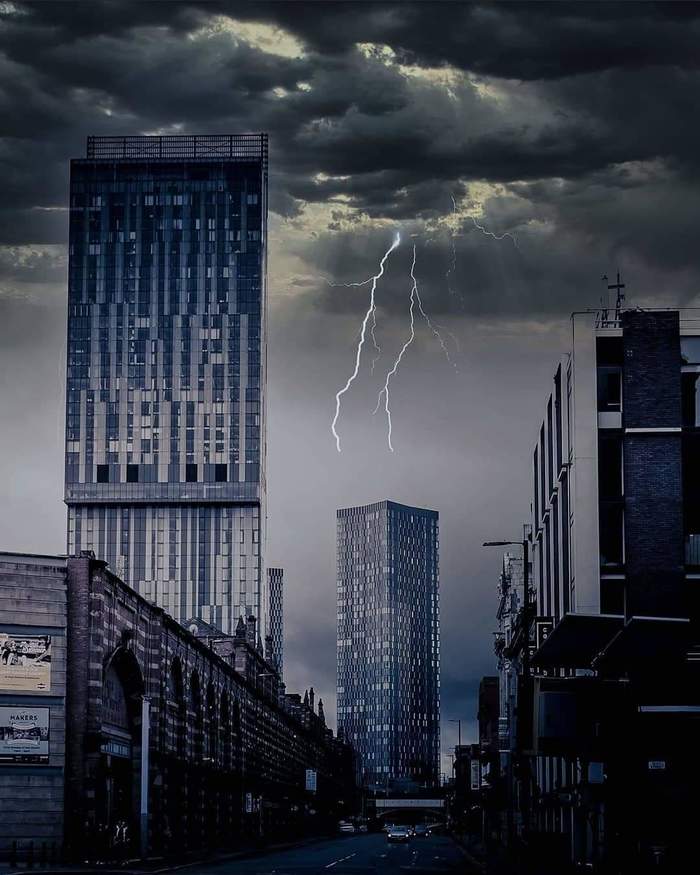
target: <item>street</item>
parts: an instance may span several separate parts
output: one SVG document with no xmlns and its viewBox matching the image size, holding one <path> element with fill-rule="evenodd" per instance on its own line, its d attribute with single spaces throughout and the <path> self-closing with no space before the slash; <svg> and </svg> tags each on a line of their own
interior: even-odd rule
<svg viewBox="0 0 700 875">
<path fill-rule="evenodd" d="M 326 873 L 332 875 L 344 873 L 388 873 L 405 871 L 419 873 L 448 873 L 466 869 L 466 861 L 460 850 L 451 839 L 441 836 L 415 838 L 406 844 L 389 844 L 383 834 L 370 834 L 332 839 L 289 850 L 273 852 L 252 858 L 197 864 L 182 870 L 200 875 L 275 875 L 304 875 L 308 873 Z"/>
</svg>

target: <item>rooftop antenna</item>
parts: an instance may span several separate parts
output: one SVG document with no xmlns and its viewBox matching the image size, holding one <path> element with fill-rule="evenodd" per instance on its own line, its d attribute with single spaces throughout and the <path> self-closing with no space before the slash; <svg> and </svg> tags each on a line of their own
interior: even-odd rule
<svg viewBox="0 0 700 875">
<path fill-rule="evenodd" d="M 598 315 L 596 327 L 607 327 L 609 318 L 608 298 L 609 296 L 607 292 L 600 297 L 600 304 L 601 308 Z M 608 278 L 607 274 L 602 276 L 601 280 L 607 283 L 608 282 Z"/>
<path fill-rule="evenodd" d="M 616 290 L 615 319 L 616 323 L 619 323 L 622 306 L 625 299 L 625 294 L 621 291 L 625 288 L 625 284 L 621 282 L 621 278 L 619 270 L 617 272 L 616 283 L 608 284 L 608 290 Z"/>
</svg>

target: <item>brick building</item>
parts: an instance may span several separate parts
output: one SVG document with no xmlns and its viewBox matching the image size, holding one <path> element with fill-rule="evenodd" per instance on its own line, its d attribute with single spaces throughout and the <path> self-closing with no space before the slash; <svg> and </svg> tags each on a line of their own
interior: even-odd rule
<svg viewBox="0 0 700 875">
<path fill-rule="evenodd" d="M 90 554 L 67 558 L 0 553 L 0 853 L 7 852 L 15 840 L 25 852 L 31 843 L 73 856 L 102 851 L 119 820 L 128 823 L 131 852 L 165 853 L 233 845 L 249 838 L 320 831 L 352 802 L 353 766 L 346 747 L 325 726 L 322 703 L 286 693 L 275 666 L 265 660 L 255 618 L 242 619 L 231 637 L 195 619 L 186 628 L 132 590 Z"/>
</svg>

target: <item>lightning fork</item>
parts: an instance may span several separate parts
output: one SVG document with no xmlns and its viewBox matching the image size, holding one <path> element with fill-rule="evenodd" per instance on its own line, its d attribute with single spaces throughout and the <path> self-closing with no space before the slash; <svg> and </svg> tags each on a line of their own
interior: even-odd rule
<svg viewBox="0 0 700 875">
<path fill-rule="evenodd" d="M 337 452 L 341 452 L 340 438 L 336 429 L 336 425 L 339 417 L 342 396 L 347 392 L 358 375 L 362 350 L 366 337 L 367 323 L 376 310 L 375 297 L 377 282 L 383 276 L 386 262 L 391 252 L 399 246 L 401 238 L 397 232 L 392 243 L 381 259 L 378 273 L 362 283 L 346 285 L 364 285 L 371 282 L 370 301 L 361 326 L 360 338 L 357 345 L 354 369 L 344 385 L 335 395 L 336 403 L 335 414 L 331 426 L 331 430 L 336 442 Z"/>
<path fill-rule="evenodd" d="M 413 243 L 413 257 L 410 274 L 412 280 L 412 284 L 410 296 L 410 335 L 409 339 L 405 341 L 397 357 L 392 368 L 388 371 L 384 386 L 379 393 L 376 406 L 374 412 L 376 414 L 381 404 L 382 396 L 384 397 L 388 426 L 388 447 L 393 454 L 394 450 L 392 443 L 392 422 L 390 405 L 389 400 L 389 384 L 391 379 L 396 373 L 406 351 L 413 341 L 415 336 L 414 307 L 417 295 L 417 282 L 414 271 L 416 262 L 416 245 Z"/>
<path fill-rule="evenodd" d="M 508 238 L 513 242 L 513 244 L 518 251 L 521 251 L 517 241 L 514 235 L 509 232 L 505 232 L 500 235 L 498 235 L 482 226 L 475 217 L 471 216 L 469 217 L 476 228 L 486 236 L 492 237 L 494 239 L 499 241 Z"/>
</svg>

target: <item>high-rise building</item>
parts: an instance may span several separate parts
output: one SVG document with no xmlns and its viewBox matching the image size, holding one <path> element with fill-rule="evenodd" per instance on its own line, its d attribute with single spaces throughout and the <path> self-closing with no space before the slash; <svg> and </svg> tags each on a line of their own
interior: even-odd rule
<svg viewBox="0 0 700 875">
<path fill-rule="evenodd" d="M 440 638 L 439 633 L 438 512 L 384 501 L 370 505 L 337 510 L 337 682 L 338 726 L 356 750 L 364 784 L 390 787 L 393 782 L 408 780 L 426 786 L 436 786 L 439 778 Z"/>
<path fill-rule="evenodd" d="M 267 136 L 249 135 L 88 137 L 87 157 L 71 161 L 67 405 L 65 500 L 68 506 L 68 552 L 91 549 L 135 589 L 182 621 L 197 616 L 231 633 L 240 615 L 262 615 L 261 544 L 263 539 L 265 484 L 265 337 L 267 187 Z"/>
<path fill-rule="evenodd" d="M 284 573 L 282 568 L 268 567 L 267 572 L 267 590 L 268 606 L 267 610 L 268 624 L 268 633 L 271 645 L 271 657 L 281 676 L 283 675 L 283 662 L 284 616 L 283 612 L 284 598 L 283 588 L 284 584 Z"/>
</svg>

